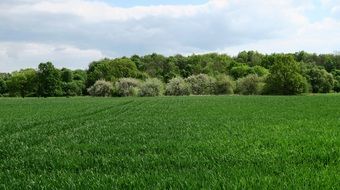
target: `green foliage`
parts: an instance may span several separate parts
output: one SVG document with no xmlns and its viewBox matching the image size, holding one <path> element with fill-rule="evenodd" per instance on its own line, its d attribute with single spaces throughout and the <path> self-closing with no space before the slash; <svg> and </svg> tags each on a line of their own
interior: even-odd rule
<svg viewBox="0 0 340 190">
<path fill-rule="evenodd" d="M 83 90 L 85 87 L 84 83 L 81 81 L 73 81 L 71 82 L 64 82 L 62 83 L 63 95 L 66 96 L 81 96 L 83 92 Z"/>
<path fill-rule="evenodd" d="M 64 68 L 61 70 L 61 81 L 64 82 L 68 83 L 73 81 L 73 72 L 71 70 Z"/>
<path fill-rule="evenodd" d="M 110 64 L 110 72 L 113 76 L 115 79 L 126 77 L 136 77 L 138 72 L 136 65 L 130 59 L 126 58 L 117 58 L 119 59 L 114 59 Z"/>
<path fill-rule="evenodd" d="M 247 65 L 241 64 L 241 65 L 233 67 L 230 71 L 231 76 L 232 76 L 236 79 L 244 77 L 250 74 L 252 74 L 252 69 Z"/>
<path fill-rule="evenodd" d="M 60 71 L 57 70 L 51 62 L 46 62 L 48 63 L 43 63 L 39 64 L 37 76 L 38 78 L 38 88 L 37 95 L 41 97 L 49 97 L 58 96 L 62 95 L 61 82 Z"/>
<path fill-rule="evenodd" d="M 269 74 L 269 70 L 261 66 L 257 65 L 253 67 L 249 67 L 248 65 L 242 64 L 236 64 L 235 66 L 231 68 L 230 73 L 235 79 L 242 78 L 251 74 L 255 74 L 261 77 L 263 76 L 267 76 Z"/>
<path fill-rule="evenodd" d="M 336 92 L 340 92 L 340 78 L 337 78 L 334 82 L 334 91 Z"/>
<path fill-rule="evenodd" d="M 167 61 L 165 65 L 163 67 L 162 78 L 164 82 L 168 82 L 173 78 L 174 78 L 179 75 L 179 69 L 176 64 L 176 61 L 178 60 L 175 60 L 170 57 Z"/>
<path fill-rule="evenodd" d="M 174 62 L 175 62 L 177 68 L 178 68 L 180 76 L 184 77 L 185 78 L 191 75 L 192 75 L 193 71 L 192 70 L 192 66 L 190 65 L 188 61 L 188 57 L 184 57 L 184 56 L 178 54 L 178 55 L 173 56 L 168 59 L 170 59 Z"/>
<path fill-rule="evenodd" d="M 80 70 L 77 70 L 73 71 L 73 80 L 80 81 L 81 81 L 85 82 L 87 79 L 87 75 L 86 71 Z"/>
<path fill-rule="evenodd" d="M 255 74 L 261 77 L 264 77 L 270 74 L 269 70 L 261 66 L 257 66 L 259 65 L 252 67 L 251 70 L 252 70 L 251 73 L 254 74 Z"/>
<path fill-rule="evenodd" d="M 236 59 L 237 61 L 241 63 L 245 63 L 250 66 L 256 66 L 261 64 L 262 63 L 263 55 L 259 53 L 256 51 L 243 51 L 239 53 Z"/>
<path fill-rule="evenodd" d="M 219 95 L 226 94 L 233 94 L 234 92 L 235 87 L 235 83 L 232 78 L 226 75 L 221 74 L 216 77 L 215 88 L 215 94 Z"/>
<path fill-rule="evenodd" d="M 138 75 L 138 71 L 136 66 L 134 62 L 127 58 L 118 58 L 113 60 L 109 59 L 105 59 L 95 62 L 91 63 L 87 72 L 87 86 L 91 86 L 95 81 L 103 79 L 104 80 L 110 81 L 114 81 L 115 79 L 127 77 L 135 77 Z"/>
<path fill-rule="evenodd" d="M 258 95 L 262 94 L 265 83 L 264 84 L 263 79 L 256 75 L 252 74 L 242 78 L 238 79 L 236 83 L 236 92 L 243 95 Z"/>
<path fill-rule="evenodd" d="M 142 65 L 141 67 L 143 71 L 147 73 L 150 77 L 154 78 L 158 78 L 163 79 L 163 66 L 165 66 L 167 62 L 166 58 L 162 55 L 154 53 L 153 54 L 142 57 Z"/>
<path fill-rule="evenodd" d="M 179 69 L 176 64 L 177 59 L 173 57 L 168 58 L 164 56 L 159 54 L 153 53 L 154 54 L 144 56 L 144 57 L 133 56 L 131 59 L 133 59 L 136 64 L 138 64 L 138 68 L 140 68 L 140 71 L 145 72 L 149 77 L 161 79 L 162 81 L 167 82 L 171 79 L 178 75 L 179 75 Z"/>
<path fill-rule="evenodd" d="M 164 85 L 161 80 L 160 80 L 156 78 L 151 78 L 153 79 L 148 79 L 144 82 L 142 84 L 140 88 L 140 96 L 148 96 L 150 97 L 155 96 L 159 96 L 163 95 L 164 91 Z"/>
<path fill-rule="evenodd" d="M 191 92 L 190 85 L 184 79 L 180 77 L 178 77 L 171 79 L 168 84 L 167 82 L 166 88 L 166 90 L 165 94 L 171 96 L 185 96 L 190 95 L 190 90 Z"/>
<path fill-rule="evenodd" d="M 0 96 L 6 94 L 8 91 L 7 85 L 5 80 L 4 79 L 0 77 Z"/>
<path fill-rule="evenodd" d="M 198 74 L 200 75 L 195 75 L 188 77 L 188 78 L 184 80 L 190 85 L 191 93 L 195 95 L 209 95 L 214 94 L 215 90 L 215 84 L 216 80 L 212 77 L 209 76 L 205 74 Z"/>
<path fill-rule="evenodd" d="M 306 52 L 302 51 L 295 53 L 294 56 L 296 61 L 299 62 L 314 64 L 316 64 L 318 57 L 316 54 L 310 54 Z"/>
<path fill-rule="evenodd" d="M 188 71 L 186 75 L 182 75 L 183 77 L 187 77 L 191 75 L 207 74 L 212 75 L 217 75 L 222 73 L 226 73 L 232 61 L 230 57 L 224 54 L 208 53 L 210 54 L 196 55 L 192 55 L 187 57 L 186 61 L 187 67 L 186 67 Z"/>
<path fill-rule="evenodd" d="M 334 77 L 334 91 L 336 92 L 340 92 L 340 70 L 334 70 L 332 73 Z"/>
<path fill-rule="evenodd" d="M 102 79 L 103 80 L 110 80 L 111 78 L 109 75 L 109 64 L 110 60 L 108 59 L 102 59 L 104 60 L 96 61 L 92 62 L 89 66 L 89 68 L 87 71 L 87 78 L 86 85 L 87 87 L 91 86 L 97 81 Z"/>
<path fill-rule="evenodd" d="M 328 73 L 325 69 L 322 69 L 316 68 L 315 67 L 308 71 L 309 80 L 312 88 L 312 92 L 315 93 L 328 93 L 333 89 L 334 85 L 334 79 L 332 74 Z"/>
<path fill-rule="evenodd" d="M 113 86 L 111 82 L 106 81 L 102 80 L 97 80 L 94 85 L 89 88 L 88 87 L 88 92 L 91 96 L 95 96 L 108 97 L 112 95 L 113 91 Z"/>
<path fill-rule="evenodd" d="M 248 53 L 245 51 L 241 51 L 243 52 L 239 52 L 239 54 L 237 56 L 237 61 L 243 63 L 247 63 L 248 61 Z"/>
<path fill-rule="evenodd" d="M 77 70 L 73 71 L 73 82 L 75 82 L 80 89 L 81 87 L 81 94 L 76 93 L 78 94 L 76 95 L 87 95 L 88 93 L 86 87 L 87 75 L 86 71 L 82 70 Z"/>
<path fill-rule="evenodd" d="M 202 55 L 206 60 L 206 65 L 203 69 L 203 73 L 215 76 L 227 72 L 232 60 L 228 55 L 222 54 L 212 53 L 208 53 L 210 54 Z"/>
<path fill-rule="evenodd" d="M 336 57 L 334 55 L 330 54 L 326 54 L 324 55 L 320 55 L 318 59 L 320 60 L 315 64 L 322 66 L 329 72 L 333 71 L 331 70 L 337 69 L 336 61 Z"/>
<path fill-rule="evenodd" d="M 299 64 L 294 60 L 292 56 L 286 55 L 277 55 L 274 61 L 274 65 L 270 69 L 270 73 L 266 81 L 267 86 L 266 87 L 266 93 L 270 94 L 291 95 L 295 95 L 303 93 L 307 91 L 308 84 L 306 78 L 301 75 L 300 70 Z"/>
<path fill-rule="evenodd" d="M 10 96 L 19 96 L 24 97 L 29 96 L 33 96 L 36 94 L 37 88 L 37 72 L 33 69 L 26 69 L 18 72 L 14 72 L 7 82 L 7 85 Z"/>
<path fill-rule="evenodd" d="M 140 90 L 141 83 L 139 80 L 132 78 L 122 78 L 118 80 L 115 85 L 115 91 L 116 95 L 124 97 L 129 96 L 136 96 L 139 94 Z"/>
<path fill-rule="evenodd" d="M 214 84 L 217 77 L 228 74 L 236 80 L 247 76 L 253 74 L 267 79 L 267 83 L 265 90 L 265 94 L 277 94 L 288 95 L 299 94 L 305 92 L 309 92 L 309 88 L 314 92 L 323 92 L 340 91 L 340 75 L 335 74 L 340 68 L 340 55 L 328 54 L 312 54 L 301 51 L 291 54 L 276 54 L 264 55 L 254 51 L 243 51 L 233 58 L 225 54 L 212 53 L 186 56 L 181 55 L 169 56 L 169 57 L 154 53 L 149 55 L 142 56 L 134 55 L 129 58 L 125 57 L 113 59 L 104 59 L 92 62 L 87 70 L 78 70 L 72 71 L 65 68 L 58 70 L 50 63 L 42 63 L 38 71 L 37 82 L 35 86 L 31 86 L 32 90 L 24 89 L 27 85 L 24 85 L 25 77 L 16 75 L 12 81 L 10 73 L 0 73 L 0 79 L 2 77 L 0 93 L 8 97 L 8 87 L 7 82 L 10 82 L 11 96 L 59 96 L 88 95 L 87 88 L 91 87 L 96 81 L 101 80 L 109 81 L 115 84 L 119 78 L 133 78 L 144 81 L 150 78 L 156 78 L 167 84 L 172 79 L 178 77 L 184 78 L 189 82 L 194 94 L 201 95 L 231 93 L 230 82 L 221 80 L 221 84 Z M 139 88 L 134 88 L 131 93 L 135 94 L 139 94 Z M 332 73 L 334 81 L 332 83 L 332 76 L 328 73 Z M 317 72 L 312 68 L 318 68 Z M 82 92 L 78 93 L 80 87 Z M 196 76 L 206 76 L 200 78 Z"/>
</svg>

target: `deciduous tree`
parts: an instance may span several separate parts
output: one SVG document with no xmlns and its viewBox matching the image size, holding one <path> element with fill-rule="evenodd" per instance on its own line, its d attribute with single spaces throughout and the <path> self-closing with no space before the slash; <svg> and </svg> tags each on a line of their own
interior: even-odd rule
<svg viewBox="0 0 340 190">
<path fill-rule="evenodd" d="M 270 69 L 270 73 L 266 81 L 266 93 L 272 94 L 289 95 L 293 95 L 300 94 L 307 91 L 307 82 L 306 78 L 301 75 L 300 70 L 299 64 L 294 60 L 292 56 L 286 55 L 277 55 L 274 60 L 273 66 Z"/>
<path fill-rule="evenodd" d="M 62 95 L 61 82 L 60 71 L 54 67 L 54 65 L 50 62 L 46 62 L 48 63 L 43 63 L 39 64 L 38 71 L 38 96 L 45 97 L 59 96 Z"/>
</svg>

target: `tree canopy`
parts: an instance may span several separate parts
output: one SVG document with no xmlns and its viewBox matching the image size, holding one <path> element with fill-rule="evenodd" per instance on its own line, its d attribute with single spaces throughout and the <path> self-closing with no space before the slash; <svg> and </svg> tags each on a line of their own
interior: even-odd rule
<svg viewBox="0 0 340 190">
<path fill-rule="evenodd" d="M 300 94 L 307 91 L 307 82 L 305 77 L 301 74 L 301 70 L 298 63 L 294 59 L 291 55 L 280 55 L 275 57 L 274 61 L 273 66 L 270 67 L 270 73 L 266 81 L 267 87 L 267 93 L 270 94 L 293 95 Z"/>
<path fill-rule="evenodd" d="M 247 87 L 257 87 L 253 89 L 261 89 L 261 93 L 269 94 L 292 95 L 308 92 L 319 93 L 340 92 L 340 55 L 328 54 L 313 54 L 302 51 L 294 53 L 282 54 L 264 54 L 254 51 L 244 51 L 233 57 L 225 54 L 212 53 L 202 54 L 165 56 L 157 53 L 142 56 L 136 55 L 111 59 L 107 58 L 90 63 L 87 69 L 71 70 L 67 68 L 58 69 L 50 62 L 39 64 L 38 69 L 25 69 L 9 73 L 0 73 L 0 96 L 19 96 L 23 97 L 30 96 L 48 97 L 53 96 L 72 96 L 89 95 L 88 90 L 98 81 L 103 81 L 111 83 L 113 87 L 117 87 L 116 83 L 124 81 L 127 77 L 130 81 L 140 81 L 145 93 L 151 90 L 155 87 L 166 86 L 165 93 L 169 95 L 208 94 L 229 94 L 234 92 L 244 94 L 260 94 L 259 90 L 255 90 L 257 93 L 241 91 Z M 112 92 L 115 96 L 120 94 Z M 145 80 L 150 82 L 144 84 Z"/>
<path fill-rule="evenodd" d="M 37 75 L 38 79 L 38 88 L 37 95 L 43 97 L 54 96 L 58 96 L 62 95 L 61 88 L 61 79 L 59 70 L 57 70 L 51 62 L 46 62 L 48 63 L 43 63 L 39 64 L 38 69 Z"/>
</svg>

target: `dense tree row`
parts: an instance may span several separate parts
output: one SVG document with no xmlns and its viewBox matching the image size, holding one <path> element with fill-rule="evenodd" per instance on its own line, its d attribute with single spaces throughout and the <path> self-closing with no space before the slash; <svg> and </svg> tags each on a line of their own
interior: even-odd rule
<svg viewBox="0 0 340 190">
<path fill-rule="evenodd" d="M 107 59 L 92 62 L 87 70 L 56 69 L 50 62 L 40 64 L 37 69 L 25 69 L 11 73 L 0 73 L 0 96 L 42 97 L 61 96 L 79 96 L 83 95 L 106 96 L 146 96 L 173 95 L 190 95 L 231 94 L 235 93 L 242 94 L 261 94 L 292 95 L 311 92 L 318 93 L 340 92 L 340 56 L 331 54 L 320 55 L 303 52 L 299 52 L 292 54 L 276 54 L 266 55 L 253 51 L 244 51 L 233 57 L 223 54 L 210 53 L 210 54 L 185 56 L 177 55 L 168 57 L 158 54 Z"/>
</svg>

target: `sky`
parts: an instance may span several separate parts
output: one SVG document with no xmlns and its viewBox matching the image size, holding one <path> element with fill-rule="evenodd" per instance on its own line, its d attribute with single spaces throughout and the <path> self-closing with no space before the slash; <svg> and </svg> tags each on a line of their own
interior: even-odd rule
<svg viewBox="0 0 340 190">
<path fill-rule="evenodd" d="M 107 0 L 103 2 L 106 2 L 113 6 L 126 7 L 141 6 L 160 5 L 191 5 L 189 4 L 196 5 L 203 4 L 209 1 L 207 0 Z"/>
<path fill-rule="evenodd" d="M 167 55 L 182 54 L 186 55 L 212 52 L 225 53 L 232 55 L 244 50 L 254 50 L 264 53 L 274 53 L 304 51 L 315 53 L 332 53 L 340 50 L 340 0 L 215 0 L 87 0 L 0 0 L 0 72 L 10 72 L 26 68 L 37 68 L 39 63 L 51 61 L 57 68 L 86 69 L 90 62 L 107 57 L 112 58 L 137 54 L 143 55 L 155 52 Z"/>
</svg>

